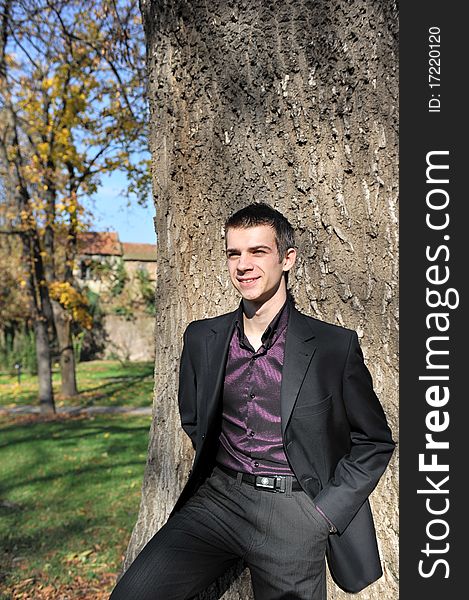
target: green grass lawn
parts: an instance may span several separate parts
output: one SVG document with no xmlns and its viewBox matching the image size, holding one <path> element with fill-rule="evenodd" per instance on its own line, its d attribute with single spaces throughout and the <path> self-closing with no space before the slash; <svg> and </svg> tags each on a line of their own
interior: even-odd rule
<svg viewBox="0 0 469 600">
<path fill-rule="evenodd" d="M 0 599 L 58 597 L 52 594 L 14 595 L 11 590 L 22 581 L 25 591 L 52 582 L 58 585 L 72 581 L 78 576 L 88 580 L 100 580 L 107 574 L 109 583 L 114 579 L 108 575 L 117 573 L 137 515 L 151 418 L 114 415 L 102 415 L 94 417 L 58 418 L 47 420 L 32 416 L 13 419 L 5 417 L 0 420 Z M 87 388 L 89 393 L 99 390 L 106 403 L 113 403 L 111 396 L 117 396 L 120 405 L 129 394 L 137 403 L 151 403 L 151 385 L 135 399 L 135 388 L 149 376 L 148 367 L 142 365 L 123 370 L 110 363 L 89 371 L 89 363 L 80 365 L 82 390 Z M 12 384 L 1 382 L 4 387 Z M 18 403 L 26 401 L 19 397 Z"/>
<path fill-rule="evenodd" d="M 91 361 L 80 363 L 77 368 L 77 378 L 80 394 L 74 398 L 61 397 L 60 392 L 60 374 L 57 368 L 54 369 L 53 381 L 56 402 L 56 406 L 131 406 L 136 407 L 151 406 L 153 386 L 153 362 L 131 362 L 122 363 L 118 361 Z M 37 377 L 23 374 L 19 385 L 16 375 L 3 373 L 0 376 L 0 407 L 12 407 L 28 404 L 37 405 Z"/>
</svg>

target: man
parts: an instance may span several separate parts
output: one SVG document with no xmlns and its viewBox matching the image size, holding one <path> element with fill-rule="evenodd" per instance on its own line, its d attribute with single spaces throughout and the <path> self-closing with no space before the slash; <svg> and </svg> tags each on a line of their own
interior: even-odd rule
<svg viewBox="0 0 469 600">
<path fill-rule="evenodd" d="M 179 404 L 182 426 L 191 439 L 196 452 L 191 475 L 166 525 L 150 540 L 113 591 L 112 600 L 187 599 L 197 594 L 241 558 L 250 570 L 255 600 L 323 600 L 326 596 L 325 551 L 333 578 L 346 591 L 357 592 L 382 575 L 368 497 L 389 462 L 394 446 L 382 407 L 373 391 L 371 377 L 364 364 L 356 333 L 301 314 L 287 291 L 287 278 L 296 258 L 293 230 L 286 218 L 267 204 L 257 203 L 235 212 L 226 223 L 226 256 L 231 281 L 242 298 L 239 308 L 232 313 L 191 323 L 186 330 L 180 368 Z"/>
</svg>

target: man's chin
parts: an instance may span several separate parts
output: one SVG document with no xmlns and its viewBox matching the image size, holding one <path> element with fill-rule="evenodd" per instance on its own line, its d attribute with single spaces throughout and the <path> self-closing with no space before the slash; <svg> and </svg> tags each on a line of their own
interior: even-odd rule
<svg viewBox="0 0 469 600">
<path fill-rule="evenodd" d="M 259 306 L 265 303 L 272 298 L 274 294 L 266 292 L 262 293 L 253 290 L 251 291 L 240 291 L 240 294 L 243 300 L 243 301 L 251 303 L 254 305 Z"/>
<path fill-rule="evenodd" d="M 255 303 L 260 303 L 264 302 L 262 295 L 257 294 L 253 292 L 240 292 L 241 296 L 243 300 Z"/>
</svg>

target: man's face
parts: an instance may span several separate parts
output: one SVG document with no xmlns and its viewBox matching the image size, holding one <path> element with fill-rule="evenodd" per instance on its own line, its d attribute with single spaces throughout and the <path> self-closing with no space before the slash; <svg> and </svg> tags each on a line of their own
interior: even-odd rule
<svg viewBox="0 0 469 600">
<path fill-rule="evenodd" d="M 285 284 L 283 274 L 293 266 L 296 255 L 295 249 L 290 249 L 285 257 L 280 260 L 273 228 L 266 224 L 247 228 L 228 228 L 226 235 L 226 248 L 227 262 L 231 280 L 234 286 L 245 300 L 262 303 L 270 299 Z"/>
</svg>

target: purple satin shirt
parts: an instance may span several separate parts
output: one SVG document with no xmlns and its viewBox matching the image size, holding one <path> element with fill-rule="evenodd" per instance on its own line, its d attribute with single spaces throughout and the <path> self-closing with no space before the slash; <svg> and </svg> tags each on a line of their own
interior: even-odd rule
<svg viewBox="0 0 469 600">
<path fill-rule="evenodd" d="M 234 470 L 257 475 L 267 475 L 274 474 L 293 475 L 287 461 L 282 442 L 280 408 L 280 394 L 286 335 L 289 313 L 289 305 L 288 300 L 263 334 L 261 347 L 255 351 L 244 333 L 242 303 L 239 308 L 236 324 L 230 345 L 224 381 L 222 424 L 219 448 L 216 459 L 218 463 Z"/>
</svg>

